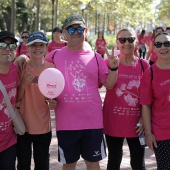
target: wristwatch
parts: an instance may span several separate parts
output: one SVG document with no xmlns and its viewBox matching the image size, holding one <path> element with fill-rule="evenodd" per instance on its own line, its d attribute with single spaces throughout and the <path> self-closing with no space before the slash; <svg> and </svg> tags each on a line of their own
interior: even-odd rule
<svg viewBox="0 0 170 170">
<path fill-rule="evenodd" d="M 117 67 L 113 68 L 109 67 L 109 68 L 111 71 L 115 71 L 119 68 Z"/>
</svg>

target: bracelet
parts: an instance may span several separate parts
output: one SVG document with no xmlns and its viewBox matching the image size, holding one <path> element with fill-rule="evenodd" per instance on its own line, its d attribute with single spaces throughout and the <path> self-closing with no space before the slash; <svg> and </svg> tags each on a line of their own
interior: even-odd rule
<svg viewBox="0 0 170 170">
<path fill-rule="evenodd" d="M 109 67 L 110 70 L 113 71 L 117 71 L 118 69 L 118 67 L 114 68 Z"/>
<path fill-rule="evenodd" d="M 145 135 L 146 138 L 154 134 L 151 133 L 147 135 Z"/>
</svg>

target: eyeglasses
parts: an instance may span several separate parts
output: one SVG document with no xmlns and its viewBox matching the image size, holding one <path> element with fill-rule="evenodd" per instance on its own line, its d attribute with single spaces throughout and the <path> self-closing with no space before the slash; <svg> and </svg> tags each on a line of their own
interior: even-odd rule
<svg viewBox="0 0 170 170">
<path fill-rule="evenodd" d="M 85 28 L 80 27 L 76 28 L 71 27 L 67 29 L 68 33 L 71 35 L 75 33 L 76 30 L 78 34 L 83 34 L 85 29 Z"/>
<path fill-rule="evenodd" d="M 117 38 L 121 44 L 123 44 L 127 41 L 126 40 L 130 43 L 133 43 L 135 41 L 135 37 L 130 37 L 126 38 L 124 37 L 120 37 L 122 38 Z"/>
<path fill-rule="evenodd" d="M 7 45 L 11 51 L 14 51 L 17 47 L 17 45 L 15 44 L 10 43 L 0 42 L 0 49 L 4 49 L 3 50 L 7 48 Z"/>
<path fill-rule="evenodd" d="M 28 36 L 23 36 L 20 38 L 24 39 L 28 39 Z"/>
<path fill-rule="evenodd" d="M 154 45 L 156 48 L 161 48 L 163 44 L 165 48 L 166 47 L 170 47 L 170 41 L 166 41 L 163 43 L 159 42 L 155 42 Z"/>
</svg>

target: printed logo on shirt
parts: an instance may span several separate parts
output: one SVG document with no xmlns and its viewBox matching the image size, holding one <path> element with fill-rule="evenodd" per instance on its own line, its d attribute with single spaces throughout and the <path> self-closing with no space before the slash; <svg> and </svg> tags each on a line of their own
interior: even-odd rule
<svg viewBox="0 0 170 170">
<path fill-rule="evenodd" d="M 121 97 L 122 96 L 126 102 L 126 104 L 127 102 L 129 106 L 136 106 L 137 102 L 138 104 L 138 99 L 139 97 L 137 95 L 130 91 L 131 89 L 135 87 L 137 90 L 139 87 L 139 81 L 137 80 L 131 80 L 133 81 L 128 81 L 130 82 L 126 85 L 127 84 L 123 84 L 120 86 L 121 87 L 117 89 L 116 93 L 118 97 Z"/>
<path fill-rule="evenodd" d="M 85 88 L 86 82 L 86 78 L 88 78 L 84 75 L 83 71 L 84 67 L 80 62 L 79 60 L 75 62 L 71 62 L 68 68 L 69 73 L 69 75 L 70 73 L 73 78 L 72 84 L 76 91 L 80 92 Z"/>
</svg>

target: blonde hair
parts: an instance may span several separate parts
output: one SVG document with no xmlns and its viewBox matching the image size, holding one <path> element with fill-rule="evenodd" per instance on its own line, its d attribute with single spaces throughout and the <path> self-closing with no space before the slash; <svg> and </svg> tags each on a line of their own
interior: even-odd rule
<svg viewBox="0 0 170 170">
<path fill-rule="evenodd" d="M 129 32 L 136 38 L 136 34 L 134 30 L 135 29 L 129 28 L 124 28 L 120 30 L 119 30 L 116 36 L 116 40 L 117 39 L 119 34 L 124 31 L 128 31 Z"/>
</svg>

